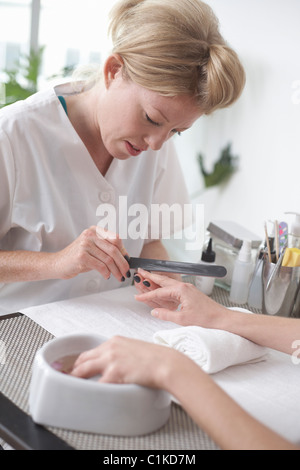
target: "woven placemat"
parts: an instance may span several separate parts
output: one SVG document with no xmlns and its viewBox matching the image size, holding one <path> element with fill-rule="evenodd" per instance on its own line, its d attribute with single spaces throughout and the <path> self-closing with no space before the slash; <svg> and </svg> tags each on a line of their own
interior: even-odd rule
<svg viewBox="0 0 300 470">
<path fill-rule="evenodd" d="M 244 304 L 238 304 L 230 302 L 229 297 L 229 290 L 227 290 L 217 285 L 214 285 L 213 291 L 211 297 L 214 300 L 220 304 L 224 305 L 226 307 L 242 308 L 251 311 L 251 312 L 261 314 L 262 312 L 260 309 L 254 308 L 248 305 L 248 303 Z M 183 278 L 184 282 L 187 282 L 195 285 L 195 281 L 196 277 L 194 276 L 184 276 Z"/>
<path fill-rule="evenodd" d="M 171 415 L 166 425 L 156 432 L 147 435 L 135 437 L 120 437 L 71 431 L 51 427 L 47 428 L 73 447 L 80 450 L 170 450 L 216 450 L 217 446 L 193 421 L 180 406 L 173 403 L 171 409 Z M 20 316 L 0 321 L 0 340 L 4 343 L 6 356 L 4 364 L 0 364 L 0 391 L 27 414 L 29 414 L 28 399 L 32 363 L 37 350 L 46 342 L 52 339 L 52 335 L 26 316 Z"/>
</svg>

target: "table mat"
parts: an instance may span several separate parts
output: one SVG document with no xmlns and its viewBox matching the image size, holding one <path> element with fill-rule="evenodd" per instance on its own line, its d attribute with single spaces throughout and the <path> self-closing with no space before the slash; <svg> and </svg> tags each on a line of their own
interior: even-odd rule
<svg viewBox="0 0 300 470">
<path fill-rule="evenodd" d="M 169 450 L 215 450 L 219 448 L 194 422 L 179 405 L 172 403 L 170 419 L 161 429 L 153 433 L 142 436 L 132 437 L 112 436 L 72 431 L 50 427 L 48 429 L 73 447 L 79 450 Z M 5 363 L 0 365 L 0 391 L 27 414 L 29 414 L 28 399 L 32 364 L 36 351 L 46 342 L 51 340 L 53 336 L 26 316 L 19 316 L 0 321 L 0 338 L 5 347 Z"/>
<path fill-rule="evenodd" d="M 244 304 L 240 304 L 232 303 L 229 299 L 229 295 L 230 291 L 228 288 L 228 290 L 215 284 L 213 290 L 213 291 L 210 297 L 218 303 L 225 306 L 225 307 L 232 308 L 240 308 L 251 311 L 252 312 L 261 314 L 263 310 L 252 307 L 248 305 L 248 303 Z M 183 276 L 183 281 L 189 283 L 190 283 L 195 285 L 196 277 L 194 276 Z"/>
</svg>

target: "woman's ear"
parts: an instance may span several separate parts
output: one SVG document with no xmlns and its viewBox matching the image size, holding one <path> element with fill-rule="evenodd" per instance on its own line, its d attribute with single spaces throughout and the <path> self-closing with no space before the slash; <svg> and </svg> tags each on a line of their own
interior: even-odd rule
<svg viewBox="0 0 300 470">
<path fill-rule="evenodd" d="M 119 54 L 111 54 L 107 59 L 104 65 L 103 71 L 104 77 L 104 81 L 107 88 L 110 86 L 111 82 L 121 74 L 122 74 L 123 68 L 124 65 L 123 60 Z"/>
</svg>

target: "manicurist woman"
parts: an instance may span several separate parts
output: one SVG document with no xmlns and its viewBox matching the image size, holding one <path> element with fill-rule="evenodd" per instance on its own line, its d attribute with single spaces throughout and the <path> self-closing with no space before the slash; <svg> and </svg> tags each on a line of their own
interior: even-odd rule
<svg viewBox="0 0 300 470">
<path fill-rule="evenodd" d="M 0 117 L 0 314 L 13 312 L 20 308 L 115 288 L 130 282 L 128 264 L 124 255 L 157 258 L 166 258 L 167 254 L 159 238 L 151 239 L 151 224 L 144 236 L 137 239 L 108 234 L 98 226 L 99 212 L 103 204 L 114 206 L 116 214 L 116 233 L 126 233 L 127 215 L 118 209 L 120 197 L 126 197 L 127 208 L 136 203 L 142 204 L 150 211 L 151 204 L 188 204 L 187 194 L 171 137 L 190 128 L 201 116 L 230 105 L 239 97 L 244 85 L 244 71 L 236 54 L 225 42 L 219 32 L 217 19 L 206 4 L 197 0 L 126 0 L 118 3 L 112 10 L 110 27 L 113 43 L 112 53 L 106 60 L 100 73 L 85 81 L 67 84 L 36 93 L 27 100 L 18 102 L 2 109 Z"/>
</svg>

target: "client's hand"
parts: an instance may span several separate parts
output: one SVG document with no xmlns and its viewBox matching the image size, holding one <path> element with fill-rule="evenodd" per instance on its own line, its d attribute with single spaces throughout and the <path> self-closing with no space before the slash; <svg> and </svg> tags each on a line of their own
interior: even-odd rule
<svg viewBox="0 0 300 470">
<path fill-rule="evenodd" d="M 194 285 L 171 279 L 169 277 L 147 272 L 143 270 L 139 269 L 138 274 L 149 283 L 149 291 L 135 296 L 136 300 L 143 302 L 153 308 L 152 315 L 166 321 L 171 321 L 183 326 L 196 325 L 211 328 L 215 327 L 215 318 L 221 314 L 227 313 L 227 309 L 214 301 L 210 298 L 198 290 Z"/>
<path fill-rule="evenodd" d="M 99 346 L 80 355 L 75 362 L 71 375 L 79 377 L 86 378 L 101 374 L 100 382 L 119 383 L 134 383 L 155 388 L 167 388 L 168 376 L 178 362 L 177 356 L 184 361 L 188 359 L 181 354 L 170 348 L 139 340 L 116 336 L 106 341 Z"/>
</svg>

